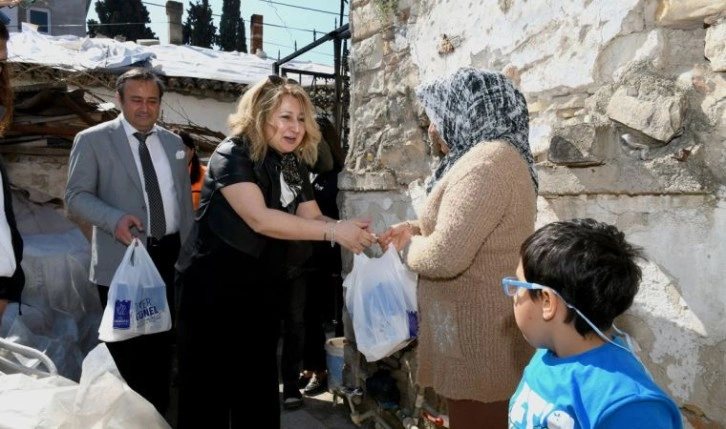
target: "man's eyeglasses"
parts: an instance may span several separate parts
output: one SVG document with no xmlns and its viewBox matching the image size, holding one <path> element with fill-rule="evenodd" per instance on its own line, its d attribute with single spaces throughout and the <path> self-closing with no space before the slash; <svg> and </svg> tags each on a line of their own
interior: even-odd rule
<svg viewBox="0 0 726 429">
<path fill-rule="evenodd" d="M 280 77 L 282 76 L 272 74 L 268 76 L 268 80 L 274 85 L 277 86 L 282 85 L 287 83 L 292 84 L 296 84 L 297 86 L 298 82 L 297 81 L 286 77 Z"/>
<path fill-rule="evenodd" d="M 531 290 L 542 290 L 546 289 L 550 290 L 559 297 L 560 297 L 566 306 L 576 312 L 601 338 L 621 348 L 634 354 L 631 342 L 629 335 L 621 331 L 613 323 L 612 327 L 615 332 L 625 338 L 628 348 L 625 347 L 615 342 L 606 335 L 598 328 L 578 309 L 565 301 L 563 297 L 554 289 L 540 284 L 521 281 L 513 277 L 506 277 L 502 279 L 502 284 L 504 292 L 507 296 L 513 297 L 516 295 L 519 288 L 523 288 Z"/>
</svg>

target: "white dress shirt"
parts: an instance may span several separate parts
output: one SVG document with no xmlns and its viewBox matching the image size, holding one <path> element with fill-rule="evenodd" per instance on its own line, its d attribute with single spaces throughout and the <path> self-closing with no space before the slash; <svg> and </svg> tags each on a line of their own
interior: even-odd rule
<svg viewBox="0 0 726 429">
<path fill-rule="evenodd" d="M 12 244 L 12 237 L 5 209 L 4 194 L 3 198 L 0 202 L 0 277 L 12 277 L 16 269 L 16 261 Z M 2 189 L 3 183 L 2 178 L 0 175 L 0 193 L 2 193 Z M 9 199 L 12 196 L 8 195 Z"/>
<path fill-rule="evenodd" d="M 168 158 L 157 133 L 157 126 L 154 126 L 146 140 L 146 144 L 148 148 L 156 174 L 162 198 L 166 224 L 166 235 L 175 233 L 179 231 L 180 219 L 180 209 L 178 205 L 177 195 Z M 134 158 L 141 182 L 147 209 L 149 207 L 148 196 L 145 189 L 143 169 L 138 152 L 139 142 L 133 134 L 139 131 L 129 124 L 127 120 L 121 116 L 121 120 Z M 144 227 L 146 232 L 150 234 L 150 227 L 151 219 L 147 218 Z M 146 210 L 150 215 L 150 211 Z"/>
</svg>

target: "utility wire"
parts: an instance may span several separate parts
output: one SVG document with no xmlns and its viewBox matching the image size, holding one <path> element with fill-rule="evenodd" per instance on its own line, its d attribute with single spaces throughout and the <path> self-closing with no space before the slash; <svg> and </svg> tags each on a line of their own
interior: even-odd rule
<svg viewBox="0 0 726 429">
<path fill-rule="evenodd" d="M 279 5 L 299 9 L 317 12 L 329 14 L 337 16 L 340 16 L 340 14 L 336 12 L 334 12 L 318 9 L 311 8 L 283 3 L 276 2 L 269 0 L 258 0 L 264 3 Z M 345 14 L 343 15 L 346 17 L 349 15 Z"/>
<path fill-rule="evenodd" d="M 288 32 L 291 30 L 311 33 L 315 35 L 320 34 L 325 34 L 325 32 L 320 32 L 314 29 L 313 30 L 293 27 L 290 27 L 284 24 L 284 20 L 273 5 L 279 5 L 299 9 L 322 13 L 332 14 L 338 16 L 338 13 L 317 9 L 311 8 L 270 1 L 272 0 L 259 0 L 259 1 L 270 4 L 283 25 L 267 23 L 263 22 L 263 26 L 267 26 L 272 27 L 286 29 L 291 38 L 294 37 Z M 146 25 L 158 25 L 169 24 L 169 22 L 154 22 L 150 23 L 125 23 L 103 24 L 96 24 L 97 26 L 114 25 L 137 25 L 141 24 Z M 265 40 L 264 43 L 275 46 L 294 50 L 296 48 Z M 151 6 L 166 8 L 166 6 L 148 1 L 142 0 L 143 4 Z M 333 57 L 334 55 L 328 53 L 311 51 L 311 54 L 323 55 Z M 221 14 L 212 13 L 212 17 L 221 17 Z M 70 24 L 62 26 L 82 26 Z M 245 22 L 251 25 L 251 22 L 247 21 Z"/>
<path fill-rule="evenodd" d="M 305 32 L 312 33 L 319 33 L 315 30 L 301 28 L 289 27 L 285 25 L 273 24 L 263 22 L 263 26 L 267 26 L 286 29 Z M 163 5 L 157 4 L 146 1 L 142 1 L 142 3 L 149 5 L 160 7 L 166 7 Z M 212 13 L 212 17 L 221 17 L 221 14 Z M 284 23 L 284 21 L 278 14 L 278 18 Z M 152 24 L 165 24 L 163 23 L 159 23 L 155 22 Z M 246 25 L 250 20 L 245 20 Z"/>
</svg>

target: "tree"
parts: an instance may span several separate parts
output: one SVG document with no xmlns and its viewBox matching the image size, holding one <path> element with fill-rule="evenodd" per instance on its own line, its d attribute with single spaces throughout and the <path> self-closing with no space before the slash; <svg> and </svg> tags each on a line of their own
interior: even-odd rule
<svg viewBox="0 0 726 429">
<path fill-rule="evenodd" d="M 235 51 L 247 53 L 246 35 L 245 28 L 244 19 L 240 18 L 237 24 L 237 37 L 235 45 Z"/>
<path fill-rule="evenodd" d="M 151 39 L 156 39 L 155 33 L 148 28 L 145 23 L 151 23 L 148 11 L 141 0 L 98 0 L 95 4 L 95 10 L 98 16 L 101 26 L 96 26 L 95 31 L 106 35 L 110 37 L 124 36 L 126 40 Z"/>
<path fill-rule="evenodd" d="M 99 22 L 93 19 L 89 19 L 88 21 L 87 19 L 87 26 L 88 30 L 87 32 L 88 36 L 92 38 L 96 36 L 99 31 L 103 33 L 100 29 Z"/>
<path fill-rule="evenodd" d="M 189 45 L 210 48 L 217 42 L 216 28 L 213 23 L 212 11 L 208 0 L 197 0 L 196 4 L 191 4 L 187 10 L 187 18 L 182 29 L 184 43 Z"/>
<path fill-rule="evenodd" d="M 235 50 L 235 46 L 237 41 L 237 28 L 240 17 L 240 0 L 223 0 L 222 13 L 220 20 L 219 35 L 219 45 L 221 50 L 226 51 L 230 51 Z"/>
</svg>

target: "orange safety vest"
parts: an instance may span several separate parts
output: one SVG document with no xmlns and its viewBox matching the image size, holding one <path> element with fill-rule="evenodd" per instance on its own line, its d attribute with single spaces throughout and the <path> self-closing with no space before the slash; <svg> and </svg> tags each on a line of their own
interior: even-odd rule
<svg viewBox="0 0 726 429">
<path fill-rule="evenodd" d="M 193 207 L 195 211 L 198 207 L 201 196 L 201 191 L 204 178 L 206 172 L 206 168 L 204 165 L 200 165 L 200 176 L 198 180 L 194 183 L 192 183 L 191 187 Z"/>
</svg>

